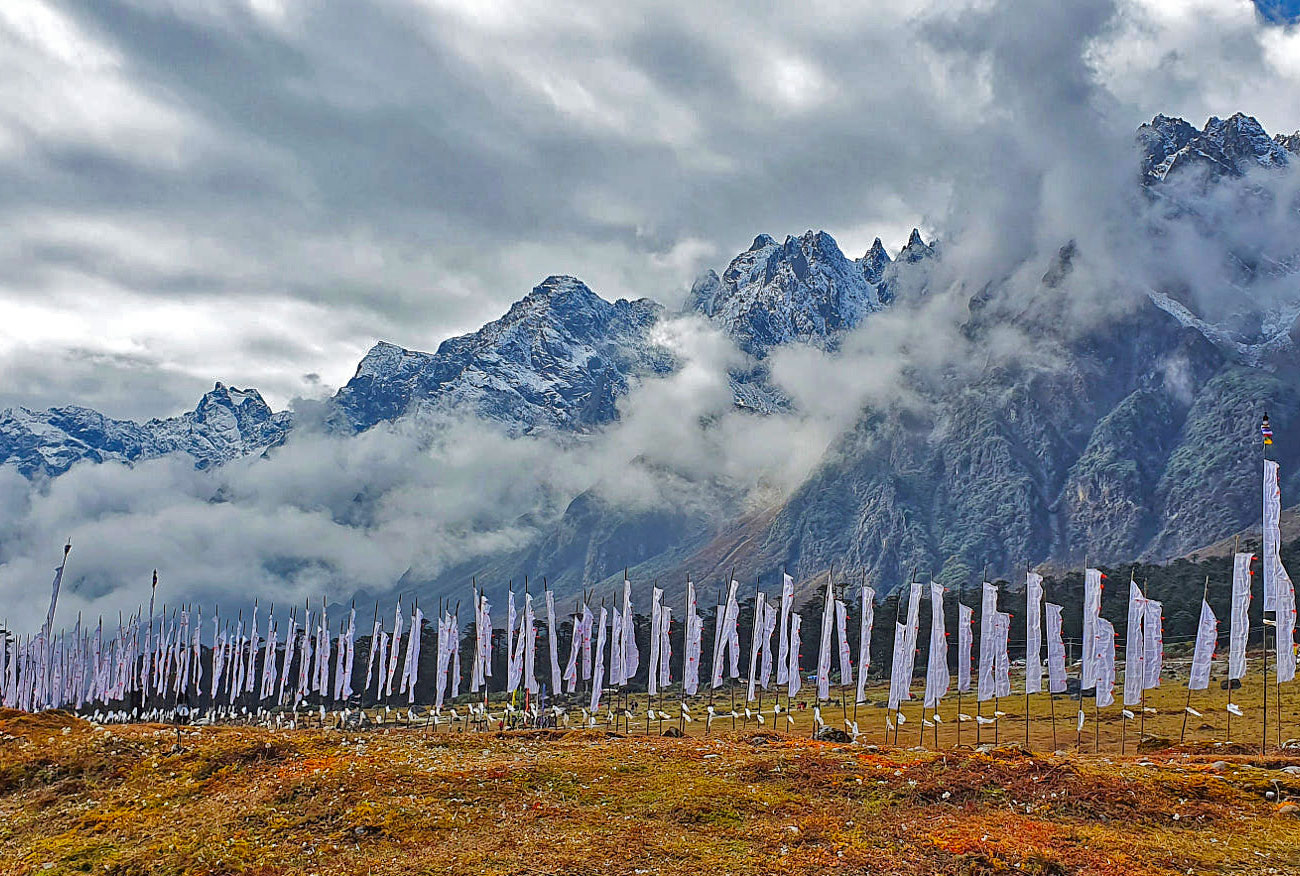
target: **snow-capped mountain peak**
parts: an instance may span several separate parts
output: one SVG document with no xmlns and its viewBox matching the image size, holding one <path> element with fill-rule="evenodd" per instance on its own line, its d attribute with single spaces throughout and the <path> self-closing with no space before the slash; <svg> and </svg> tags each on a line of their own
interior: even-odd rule
<svg viewBox="0 0 1300 876">
<path fill-rule="evenodd" d="M 722 326 L 747 351 L 762 357 L 772 347 L 793 341 L 824 343 L 839 331 L 857 324 L 866 314 L 881 309 L 881 300 L 861 265 L 847 258 L 832 237 L 824 231 L 810 230 L 797 237 L 789 236 L 780 245 L 769 234 L 758 235 L 749 249 L 735 257 L 719 279 L 712 271 L 699 278 L 693 288 L 688 304 Z"/>
</svg>

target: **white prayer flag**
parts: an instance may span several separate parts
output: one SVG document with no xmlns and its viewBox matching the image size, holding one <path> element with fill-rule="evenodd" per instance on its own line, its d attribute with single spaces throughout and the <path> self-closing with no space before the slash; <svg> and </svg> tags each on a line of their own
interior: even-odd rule
<svg viewBox="0 0 1300 876">
<path fill-rule="evenodd" d="M 546 589 L 545 594 L 547 621 L 552 695 L 558 695 L 562 690 L 562 675 L 559 661 L 558 634 L 555 617 L 554 596 L 552 590 Z"/>
<path fill-rule="evenodd" d="M 1064 692 L 1067 686 L 1066 669 L 1066 653 L 1062 635 L 1063 625 L 1062 606 L 1047 602 L 1045 614 L 1047 623 L 1047 642 L 1049 693 L 1054 694 Z"/>
<path fill-rule="evenodd" d="M 688 578 L 687 587 L 686 622 L 684 648 L 683 687 L 687 696 L 694 696 L 698 689 L 699 672 L 702 649 L 702 619 L 698 613 L 696 591 L 693 583 Z"/>
<path fill-rule="evenodd" d="M 606 639 L 606 627 L 607 611 L 603 605 L 599 614 L 596 645 L 594 656 L 594 663 L 591 696 L 589 706 L 593 716 L 599 707 L 604 681 L 604 665 L 603 656 Z"/>
<path fill-rule="evenodd" d="M 1081 675 L 1081 688 L 1086 689 L 1094 686 L 1096 678 L 1095 647 L 1097 641 L 1096 630 L 1096 621 L 1099 616 L 1104 576 L 1099 570 L 1090 568 L 1085 570 L 1085 583 L 1083 609 L 1083 623 Z"/>
<path fill-rule="evenodd" d="M 1143 626 L 1143 662 L 1145 675 L 1144 686 L 1149 689 L 1159 687 L 1163 664 L 1163 631 L 1162 602 L 1147 598 Z"/>
<path fill-rule="evenodd" d="M 1263 460 L 1263 527 L 1262 532 L 1263 548 L 1262 552 L 1263 572 L 1263 611 L 1276 611 L 1280 587 L 1290 586 L 1290 580 L 1280 560 L 1280 490 L 1278 482 L 1279 464 L 1272 460 Z"/>
<path fill-rule="evenodd" d="M 865 689 L 868 671 L 871 661 L 870 652 L 874 610 L 874 590 L 864 584 L 861 589 L 860 600 L 860 638 L 856 703 L 866 702 Z"/>
<path fill-rule="evenodd" d="M 962 693 L 970 692 L 971 687 L 971 678 L 973 631 L 973 609 L 959 602 L 958 639 L 958 691 Z"/>
<path fill-rule="evenodd" d="M 943 595 L 945 589 L 937 583 L 931 582 L 930 589 L 932 612 L 932 620 L 927 669 L 927 677 L 923 703 L 927 709 L 935 708 L 950 687 L 950 676 L 947 657 L 948 653 Z"/>
<path fill-rule="evenodd" d="M 1043 578 L 1040 574 L 1030 571 L 1026 575 L 1026 607 L 1027 611 L 1026 632 L 1026 675 L 1025 690 L 1027 694 L 1037 693 L 1042 690 L 1042 676 L 1041 605 L 1044 594 L 1043 585 Z"/>
<path fill-rule="evenodd" d="M 1246 670 L 1246 649 L 1249 631 L 1249 605 L 1251 598 L 1251 576 L 1250 565 L 1254 555 L 1244 552 L 1239 552 L 1234 555 L 1234 565 L 1230 625 L 1230 640 L 1228 678 L 1234 680 L 1244 677 Z"/>
<path fill-rule="evenodd" d="M 829 695 L 829 679 L 831 663 L 831 643 L 834 612 L 833 583 L 828 575 L 825 596 L 821 629 L 819 654 L 817 668 L 817 696 L 819 700 L 827 699 Z"/>
<path fill-rule="evenodd" d="M 1142 693 L 1145 688 L 1145 656 L 1143 627 L 1146 614 L 1147 601 L 1135 581 L 1131 580 L 1127 621 L 1123 702 L 1125 706 L 1138 705 L 1142 700 Z"/>
<path fill-rule="evenodd" d="M 1203 600 L 1199 619 L 1194 652 L 1188 686 L 1192 690 L 1204 690 L 1208 688 L 1211 670 L 1212 659 L 1217 645 L 1217 620 L 1207 601 Z"/>
<path fill-rule="evenodd" d="M 783 574 L 783 583 L 780 610 L 777 667 L 777 683 L 782 684 L 788 682 L 789 646 L 789 619 L 792 606 L 794 583 L 793 578 L 787 574 Z"/>
<path fill-rule="evenodd" d="M 801 617 L 796 613 L 791 613 L 790 618 L 787 679 L 787 696 L 792 697 L 797 694 L 801 687 L 800 653 L 801 639 L 800 635 Z"/>
<path fill-rule="evenodd" d="M 998 591 L 996 585 L 986 581 L 982 584 L 981 619 L 977 691 L 977 701 L 983 702 L 993 698 L 996 690 L 995 671 L 997 640 L 996 624 Z"/>
<path fill-rule="evenodd" d="M 1095 621 L 1094 636 L 1094 656 L 1096 660 L 1095 693 L 1097 708 L 1103 708 L 1114 703 L 1113 690 L 1115 675 L 1115 632 L 1112 624 L 1104 618 L 1096 617 Z"/>
</svg>

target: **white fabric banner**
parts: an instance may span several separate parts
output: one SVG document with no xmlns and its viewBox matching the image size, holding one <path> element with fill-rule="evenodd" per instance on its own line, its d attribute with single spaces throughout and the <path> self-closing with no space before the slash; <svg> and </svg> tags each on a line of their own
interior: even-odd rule
<svg viewBox="0 0 1300 876">
<path fill-rule="evenodd" d="M 1009 669 L 1009 639 L 1011 614 L 1003 612 L 997 612 L 996 620 L 997 647 L 995 653 L 995 696 L 1000 697 L 1010 696 L 1011 689 Z"/>
<path fill-rule="evenodd" d="M 831 664 L 831 647 L 834 617 L 833 583 L 829 576 L 826 587 L 820 636 L 820 643 L 817 670 L 817 696 L 819 700 L 827 699 L 829 695 L 829 679 Z"/>
<path fill-rule="evenodd" d="M 1296 626 L 1296 610 L 1294 590 L 1287 577 L 1279 581 L 1279 589 L 1276 612 L 1277 624 L 1276 676 L 1279 683 L 1290 682 L 1295 678 L 1296 662 L 1294 635 Z"/>
<path fill-rule="evenodd" d="M 787 697 L 792 697 L 797 694 L 801 687 L 800 651 L 801 643 L 800 631 L 801 623 L 801 616 L 792 612 L 790 616 L 787 682 Z"/>
<path fill-rule="evenodd" d="M 1054 694 L 1064 692 L 1067 686 L 1066 669 L 1066 654 L 1063 638 L 1063 627 L 1062 606 L 1047 602 L 1045 613 L 1046 620 L 1049 693 Z"/>
<path fill-rule="evenodd" d="M 794 582 L 792 577 L 784 573 L 780 609 L 777 666 L 777 684 L 787 683 L 788 679 L 789 651 L 789 621 L 792 605 Z"/>
<path fill-rule="evenodd" d="M 927 709 L 934 709 L 949 689 L 950 683 L 944 602 L 944 587 L 931 581 L 930 590 L 932 610 L 932 619 L 928 658 L 926 684 L 923 702 Z"/>
<path fill-rule="evenodd" d="M 1128 609 L 1125 654 L 1125 666 L 1123 692 L 1123 702 L 1126 707 L 1141 704 L 1146 677 L 1145 662 L 1144 633 L 1143 629 L 1147 602 L 1136 582 L 1131 579 Z"/>
<path fill-rule="evenodd" d="M 848 621 L 847 608 L 844 602 L 837 600 L 835 604 L 839 658 L 840 685 L 844 687 L 853 683 L 853 675 L 850 650 L 847 635 L 847 625 Z"/>
<path fill-rule="evenodd" d="M 767 691 L 772 674 L 773 664 L 773 638 L 778 622 L 778 608 L 774 605 L 765 603 L 764 616 L 764 624 L 761 634 L 763 644 L 762 649 L 759 679 L 759 686 Z"/>
<path fill-rule="evenodd" d="M 1144 657 L 1144 685 L 1147 689 L 1160 687 L 1160 678 L 1163 668 L 1163 607 L 1161 602 L 1147 598 L 1143 625 Z"/>
<path fill-rule="evenodd" d="M 551 680 L 552 695 L 558 695 L 562 690 L 563 679 L 559 661 L 558 632 L 556 624 L 553 592 L 547 588 L 545 593 Z"/>
<path fill-rule="evenodd" d="M 684 691 L 689 696 L 694 696 L 698 689 L 700 662 L 702 651 L 702 617 L 698 614 L 696 590 L 692 581 L 687 582 L 687 601 L 686 605 L 683 678 Z"/>
<path fill-rule="evenodd" d="M 895 627 L 888 705 L 889 709 L 896 710 L 904 699 L 910 699 L 903 681 L 903 673 L 906 662 L 907 624 L 900 622 L 896 622 Z"/>
<path fill-rule="evenodd" d="M 593 718 L 599 708 L 604 682 L 604 662 L 603 657 L 606 639 L 606 627 L 607 613 L 606 608 L 602 606 L 599 614 L 593 670 L 592 687 L 589 705 Z"/>
<path fill-rule="evenodd" d="M 973 633 L 973 610 L 964 604 L 958 603 L 959 616 L 958 621 L 958 691 L 962 693 L 970 692 L 971 687 L 971 676 Z"/>
<path fill-rule="evenodd" d="M 977 689 L 977 698 L 980 703 L 995 697 L 995 660 L 997 641 L 996 625 L 998 592 L 995 584 L 985 581 L 982 586 L 981 618 Z"/>
<path fill-rule="evenodd" d="M 1115 676 L 1115 632 L 1112 624 L 1104 618 L 1096 617 L 1094 628 L 1094 656 L 1096 661 L 1095 690 L 1096 704 L 1099 709 L 1114 703 L 1113 691 Z"/>
<path fill-rule="evenodd" d="M 1263 593 L 1263 612 L 1276 611 L 1280 587 L 1289 586 L 1290 582 L 1280 560 L 1280 490 L 1278 482 L 1279 466 L 1275 460 L 1264 460 L 1262 493 L 1263 499 L 1262 533 Z"/>
<path fill-rule="evenodd" d="M 623 633 L 621 641 L 624 656 L 622 662 L 622 683 L 627 683 L 633 678 L 638 670 L 639 662 L 639 651 L 636 642 L 634 620 L 634 613 L 631 598 L 631 582 L 625 577 L 623 592 Z"/>
<path fill-rule="evenodd" d="M 747 680 L 747 703 L 756 699 L 755 691 L 758 678 L 759 658 L 762 642 L 762 629 L 766 622 L 766 608 L 763 594 L 761 592 L 756 595 L 751 642 L 751 650 Z"/>
<path fill-rule="evenodd" d="M 860 598 L 860 637 L 856 702 L 865 703 L 865 689 L 869 667 L 871 662 L 870 651 L 874 609 L 874 590 L 863 583 Z"/>
<path fill-rule="evenodd" d="M 1044 596 L 1043 578 L 1040 574 L 1030 571 L 1026 575 L 1026 607 L 1027 611 L 1026 632 L 1026 676 L 1025 689 L 1027 694 L 1038 693 L 1042 688 L 1042 658 L 1041 623 L 1042 611 L 1041 604 Z"/>
<path fill-rule="evenodd" d="M 1244 677 L 1246 670 L 1246 649 L 1249 632 L 1249 605 L 1251 598 L 1251 576 L 1250 565 L 1254 555 L 1244 552 L 1240 552 L 1234 555 L 1234 565 L 1230 625 L 1230 640 L 1228 678 L 1234 680 Z"/>
<path fill-rule="evenodd" d="M 1209 685 L 1212 661 L 1217 644 L 1217 620 L 1207 601 L 1203 600 L 1199 620 L 1188 686 L 1192 690 L 1206 690 Z"/>
<path fill-rule="evenodd" d="M 650 651 L 648 674 L 648 695 L 653 696 L 658 693 L 658 680 L 660 653 L 660 615 L 663 592 L 659 587 L 652 587 Z"/>
<path fill-rule="evenodd" d="M 1083 609 L 1082 661 L 1081 666 L 1081 687 L 1085 690 L 1094 686 L 1096 679 L 1095 646 L 1097 641 L 1096 630 L 1096 621 L 1100 614 L 1103 575 L 1099 570 L 1090 568 L 1085 570 L 1085 581 Z"/>
</svg>

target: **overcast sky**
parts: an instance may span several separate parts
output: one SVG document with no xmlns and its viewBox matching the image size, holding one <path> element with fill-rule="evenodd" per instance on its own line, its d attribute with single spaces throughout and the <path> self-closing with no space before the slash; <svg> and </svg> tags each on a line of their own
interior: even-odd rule
<svg viewBox="0 0 1300 876">
<path fill-rule="evenodd" d="M 1051 150 L 1055 116 L 1096 120 L 1098 142 L 1121 142 L 1156 112 L 1181 115 L 1199 127 L 1210 114 L 1253 113 L 1271 133 L 1300 128 L 1300 35 L 1278 2 L 1262 17 L 1248 0 L 1151 0 L 935 3 L 907 0 L 855 3 L 572 3 L 565 0 L 194 0 L 10 0 L 0 8 L 0 407 L 84 403 L 120 417 L 162 416 L 189 408 L 214 380 L 260 388 L 276 408 L 335 388 L 377 338 L 424 350 L 495 317 L 548 273 L 577 274 L 605 297 L 647 295 L 673 304 L 700 269 L 722 266 L 760 231 L 778 236 L 824 227 L 855 257 L 878 235 L 895 250 L 914 224 L 940 236 L 952 224 L 961 189 L 1001 157 L 985 154 L 991 124 L 1038 131 L 1020 142 Z M 1089 35 L 1081 52 L 1056 37 L 1072 32 Z"/>
</svg>

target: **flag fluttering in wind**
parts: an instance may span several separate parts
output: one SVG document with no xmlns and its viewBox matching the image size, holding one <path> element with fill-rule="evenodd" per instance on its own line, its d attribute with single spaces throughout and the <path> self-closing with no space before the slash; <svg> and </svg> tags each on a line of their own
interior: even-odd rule
<svg viewBox="0 0 1300 876">
<path fill-rule="evenodd" d="M 1042 653 L 1041 624 L 1042 610 L 1041 606 L 1044 594 L 1043 585 L 1043 578 L 1040 574 L 1030 571 L 1026 573 L 1026 607 L 1027 611 L 1026 630 L 1026 669 L 1025 690 L 1026 694 L 1040 693 L 1042 687 Z"/>
<path fill-rule="evenodd" d="M 1096 634 L 1096 622 L 1100 614 L 1100 609 L 1104 575 L 1097 569 L 1090 568 L 1085 570 L 1085 582 L 1083 608 L 1083 632 L 1080 688 L 1085 689 L 1095 686 L 1097 668 L 1095 656 L 1095 649 L 1098 638 Z"/>
<path fill-rule="evenodd" d="M 1066 653 L 1063 638 L 1063 627 L 1062 606 L 1047 602 L 1045 610 L 1047 637 L 1047 645 L 1049 692 L 1053 694 L 1064 692 L 1067 686 L 1066 669 Z"/>
<path fill-rule="evenodd" d="M 930 586 L 931 606 L 931 631 L 928 658 L 926 684 L 923 701 L 927 709 L 934 709 L 949 689 L 950 680 L 944 606 L 944 589 L 939 583 L 931 582 Z"/>
<path fill-rule="evenodd" d="M 870 653 L 872 629 L 874 618 L 874 590 L 866 585 L 864 580 L 860 595 L 860 635 L 856 703 L 862 703 L 866 701 L 865 692 L 868 670 L 871 663 Z"/>
<path fill-rule="evenodd" d="M 1147 601 L 1135 581 L 1131 580 L 1127 622 L 1125 653 L 1125 667 L 1123 693 L 1123 702 L 1125 706 L 1134 706 L 1141 703 L 1146 677 L 1145 666 L 1144 627 Z"/>
<path fill-rule="evenodd" d="M 1203 599 L 1200 614 L 1188 686 L 1192 690 L 1204 690 L 1208 688 L 1212 661 L 1217 644 L 1217 619 L 1207 601 Z"/>
<path fill-rule="evenodd" d="M 1228 676 L 1230 680 L 1240 679 L 1246 674 L 1246 649 L 1249 632 L 1249 605 L 1251 598 L 1251 576 L 1250 565 L 1254 557 L 1251 553 L 1239 552 L 1234 555 L 1230 626 L 1230 643 Z"/>
<path fill-rule="evenodd" d="M 698 613 L 697 598 L 694 584 L 688 579 L 687 585 L 686 622 L 684 650 L 683 685 L 685 693 L 690 696 L 694 696 L 698 689 L 700 662 L 702 651 L 702 641 L 703 619 Z"/>
<path fill-rule="evenodd" d="M 1098 708 L 1106 707 L 1114 703 L 1113 689 L 1115 678 L 1115 633 L 1113 625 L 1106 619 L 1098 617 L 1095 624 L 1094 656 L 1096 660 L 1095 690 L 1096 704 Z"/>
<path fill-rule="evenodd" d="M 783 684 L 788 682 L 789 650 L 789 626 L 794 588 L 794 582 L 791 576 L 783 573 L 783 581 L 780 608 L 778 645 L 777 668 L 777 684 Z"/>
<path fill-rule="evenodd" d="M 958 607 L 958 656 L 957 660 L 958 674 L 958 692 L 967 693 L 971 688 L 972 651 L 973 639 L 973 609 L 959 602 Z"/>
</svg>

